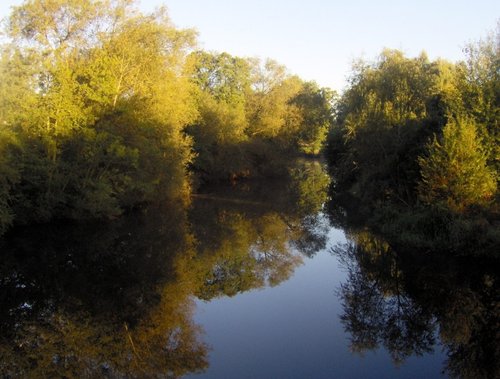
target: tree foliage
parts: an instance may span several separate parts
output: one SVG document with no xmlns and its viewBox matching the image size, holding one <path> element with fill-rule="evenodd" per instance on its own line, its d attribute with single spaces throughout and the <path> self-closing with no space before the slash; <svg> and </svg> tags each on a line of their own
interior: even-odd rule
<svg viewBox="0 0 500 379">
<path fill-rule="evenodd" d="M 318 87 L 315 83 L 304 82 L 300 78 L 288 74 L 285 67 L 272 60 L 262 62 L 258 59 L 238 58 L 225 53 L 212 53 L 199 51 L 192 54 L 190 58 L 193 67 L 192 82 L 196 85 L 199 116 L 198 120 L 187 128 L 187 132 L 193 137 L 195 150 L 197 157 L 193 165 L 204 181 L 250 176 L 258 174 L 273 175 L 279 172 L 285 172 L 286 157 L 302 153 L 317 154 L 322 147 L 332 116 L 332 94 L 330 90 Z"/>
<path fill-rule="evenodd" d="M 474 204 L 487 209 L 495 197 L 498 179 L 498 91 L 498 32 L 496 37 L 466 48 L 467 60 L 454 64 L 441 60 L 430 62 L 424 53 L 416 58 L 407 58 L 400 51 L 384 50 L 376 63 L 356 62 L 349 87 L 338 102 L 336 122 L 329 135 L 329 156 L 338 191 L 346 190 L 373 210 L 388 204 L 404 207 L 422 202 L 429 205 L 444 204 L 447 209 L 454 212 L 465 212 Z"/>
<path fill-rule="evenodd" d="M 486 166 L 486 156 L 482 151 L 482 147 L 479 141 L 474 124 L 466 121 L 456 121 L 450 120 L 443 129 L 443 135 L 440 142 L 435 138 L 427 148 L 427 155 L 419 159 L 421 170 L 422 179 L 419 185 L 419 198 L 426 203 L 435 203 L 444 202 L 448 208 L 457 211 L 462 211 L 472 205 L 486 205 L 493 196 L 496 190 L 496 183 L 491 169 Z"/>
<path fill-rule="evenodd" d="M 317 152 L 324 137 L 323 129 L 329 102 L 294 100 L 296 95 L 307 90 L 310 98 L 326 92 L 287 74 L 285 68 L 272 60 L 262 64 L 254 59 L 236 57 L 229 54 L 197 51 L 195 31 L 175 28 L 163 7 L 150 14 L 139 13 L 132 0 L 29 0 L 14 9 L 4 28 L 10 42 L 2 46 L 0 61 L 0 150 L 2 154 L 0 165 L 0 230 L 15 222 L 46 221 L 55 218 L 77 218 L 114 217 L 131 208 L 158 198 L 185 198 L 190 194 L 192 171 L 206 181 L 261 174 L 273 175 L 282 170 L 289 155 L 300 152 L 300 140 L 312 146 L 307 152 Z"/>
<path fill-rule="evenodd" d="M 385 50 L 376 63 L 370 66 L 362 62 L 357 62 L 351 81 L 351 86 L 340 99 L 338 107 L 337 126 L 331 133 L 331 147 L 334 163 L 338 168 L 335 173 L 339 186 L 349 188 L 360 197 L 383 200 L 389 197 L 408 201 L 416 175 L 415 170 L 409 163 L 415 154 L 415 141 L 425 137 L 419 127 L 427 117 L 428 111 L 426 104 L 432 92 L 432 66 L 423 53 L 419 58 L 408 59 L 399 51 Z"/>
</svg>

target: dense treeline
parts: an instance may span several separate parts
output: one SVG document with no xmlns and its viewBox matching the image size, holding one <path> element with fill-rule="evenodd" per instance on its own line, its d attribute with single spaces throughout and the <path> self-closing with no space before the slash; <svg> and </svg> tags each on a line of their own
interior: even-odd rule
<svg viewBox="0 0 500 379">
<path fill-rule="evenodd" d="M 247 176 L 254 171 L 264 175 L 278 173 L 283 167 L 283 160 L 289 161 L 289 153 L 319 154 L 321 148 L 332 120 L 332 92 L 311 82 L 304 82 L 297 77 L 287 75 L 284 67 L 271 60 L 262 63 L 255 59 L 245 59 L 231 56 L 226 53 L 218 54 L 199 51 L 190 55 L 189 59 L 193 67 L 193 80 L 196 85 L 197 108 L 200 116 L 196 122 L 188 126 L 187 131 L 194 139 L 194 146 L 197 158 L 193 162 L 194 170 L 205 179 L 221 179 L 237 176 Z"/>
<path fill-rule="evenodd" d="M 350 197 L 349 204 L 356 204 L 375 227 L 406 244 L 427 244 L 434 249 L 444 248 L 462 249 L 468 236 L 473 236 L 481 247 L 498 247 L 499 187 L 500 147 L 500 29 L 485 40 L 466 47 L 466 60 L 454 64 L 441 60 L 429 61 L 425 54 L 415 58 L 407 58 L 400 51 L 384 50 L 377 61 L 370 64 L 361 61 L 355 64 L 348 88 L 338 102 L 335 125 L 331 130 L 328 143 L 328 154 L 335 182 L 335 192 Z"/>
<path fill-rule="evenodd" d="M 129 208 L 159 198 L 184 198 L 190 193 L 193 171 L 201 181 L 232 179 L 254 175 L 273 175 L 284 172 L 286 162 L 292 154 L 317 154 L 331 122 L 331 92 L 287 73 L 285 68 L 272 61 L 267 62 L 196 50 L 196 32 L 175 28 L 163 8 L 146 15 L 136 10 L 131 0 L 66 0 L 31 0 L 14 9 L 5 27 L 10 42 L 2 46 L 0 68 L 0 234 L 11 224 L 45 221 L 56 218 L 75 218 L 114 217 Z"/>
</svg>

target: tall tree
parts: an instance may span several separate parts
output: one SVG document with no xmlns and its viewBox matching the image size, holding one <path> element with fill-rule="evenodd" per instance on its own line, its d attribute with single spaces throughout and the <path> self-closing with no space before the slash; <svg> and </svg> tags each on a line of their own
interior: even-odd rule
<svg viewBox="0 0 500 379">
<path fill-rule="evenodd" d="M 249 100 L 248 114 L 249 124 L 247 132 L 251 137 L 268 138 L 273 138 L 285 133 L 286 129 L 297 124 L 296 119 L 300 120 L 299 110 L 291 101 L 300 91 L 302 82 L 298 77 L 288 75 L 285 67 L 272 60 L 267 60 L 263 65 L 259 60 L 254 60 L 252 74 L 252 86 L 253 90 Z"/>
<path fill-rule="evenodd" d="M 496 181 L 492 171 L 487 166 L 486 156 L 478 139 L 474 123 L 467 120 L 452 120 L 443 128 L 443 136 L 439 141 L 436 137 L 428 146 L 428 154 L 418 159 L 421 168 L 422 180 L 419 186 L 419 196 L 422 201 L 429 204 L 444 202 L 449 209 L 461 212 L 473 205 L 485 205 L 494 196 L 496 189 Z"/>
<path fill-rule="evenodd" d="M 312 154 L 319 154 L 323 147 L 326 137 L 328 131 L 333 122 L 333 105 L 335 93 L 327 88 L 319 88 L 317 84 L 313 82 L 304 82 L 301 91 L 290 101 L 299 107 L 302 118 L 296 134 L 296 142 L 300 150 L 305 153 Z"/>
<path fill-rule="evenodd" d="M 15 8 L 8 23 L 8 34 L 13 42 L 3 54 L 2 74 L 16 89 L 9 94 L 1 84 L 0 90 L 7 95 L 2 100 L 1 117 L 27 141 L 24 157 L 26 169 L 17 189 L 22 196 L 15 206 L 18 217 L 49 219 L 53 217 L 103 217 L 119 214 L 125 208 L 156 197 L 159 190 L 165 196 L 184 195 L 189 188 L 185 170 L 191 158 L 191 144 L 182 129 L 196 117 L 196 111 L 185 63 L 187 54 L 195 44 L 195 33 L 190 30 L 178 30 L 173 26 L 164 8 L 146 16 L 135 9 L 132 1 L 50 0 L 33 0 Z M 26 104 L 16 110 L 20 93 Z"/>
<path fill-rule="evenodd" d="M 413 196 L 414 183 L 418 177 L 418 167 L 413 167 L 416 160 L 415 147 L 419 147 L 415 140 L 425 140 L 426 134 L 424 123 L 429 114 L 427 106 L 432 95 L 435 75 L 425 53 L 414 59 L 406 58 L 400 51 L 384 50 L 378 61 L 370 65 L 364 62 L 356 63 L 349 87 L 338 103 L 336 123 L 330 136 L 338 141 L 332 140 L 329 145 L 337 147 L 338 160 L 336 174 L 338 185 L 347 189 L 371 203 L 389 198 L 396 201 L 409 202 Z"/>
<path fill-rule="evenodd" d="M 487 154 L 488 164 L 497 171 L 497 180 L 500 180 L 500 21 L 495 31 L 491 33 L 484 39 L 467 45 L 464 50 L 466 60 L 459 65 L 461 82 L 460 87 L 465 108 L 468 114 L 474 117 L 479 135 L 482 139 Z"/>
</svg>

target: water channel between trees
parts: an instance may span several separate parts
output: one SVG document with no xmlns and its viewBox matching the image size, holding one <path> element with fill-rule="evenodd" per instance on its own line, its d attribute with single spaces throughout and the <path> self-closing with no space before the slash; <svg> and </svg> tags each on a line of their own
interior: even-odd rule
<svg viewBox="0 0 500 379">
<path fill-rule="evenodd" d="M 364 229 L 339 222 L 334 198 L 329 197 L 330 180 L 319 161 L 302 161 L 292 168 L 287 179 L 245 182 L 233 186 L 207 187 L 192 197 L 190 205 L 160 204 L 109 223 L 59 224 L 13 229 L 0 243 L 0 372 L 4 378 L 55 377 L 93 377 L 306 378 L 406 378 L 487 377 L 494 373 L 499 354 L 493 335 L 498 332 L 498 272 L 494 265 L 477 263 L 466 257 L 451 260 L 438 254 L 394 250 L 387 242 Z"/>
</svg>

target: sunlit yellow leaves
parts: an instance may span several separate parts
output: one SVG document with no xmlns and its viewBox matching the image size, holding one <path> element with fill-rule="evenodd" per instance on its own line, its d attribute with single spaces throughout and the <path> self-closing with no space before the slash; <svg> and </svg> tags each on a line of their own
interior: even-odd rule
<svg viewBox="0 0 500 379">
<path fill-rule="evenodd" d="M 450 120 L 443 130 L 443 136 L 439 141 L 436 137 L 428 147 L 428 155 L 419 159 L 422 176 L 422 181 L 419 188 L 419 197 L 425 202 L 430 204 L 443 202 L 452 210 L 461 212 L 473 205 L 486 205 L 496 192 L 496 181 L 492 172 L 486 165 L 486 156 L 481 150 L 481 146 L 477 136 L 475 126 L 470 120 Z"/>
</svg>

